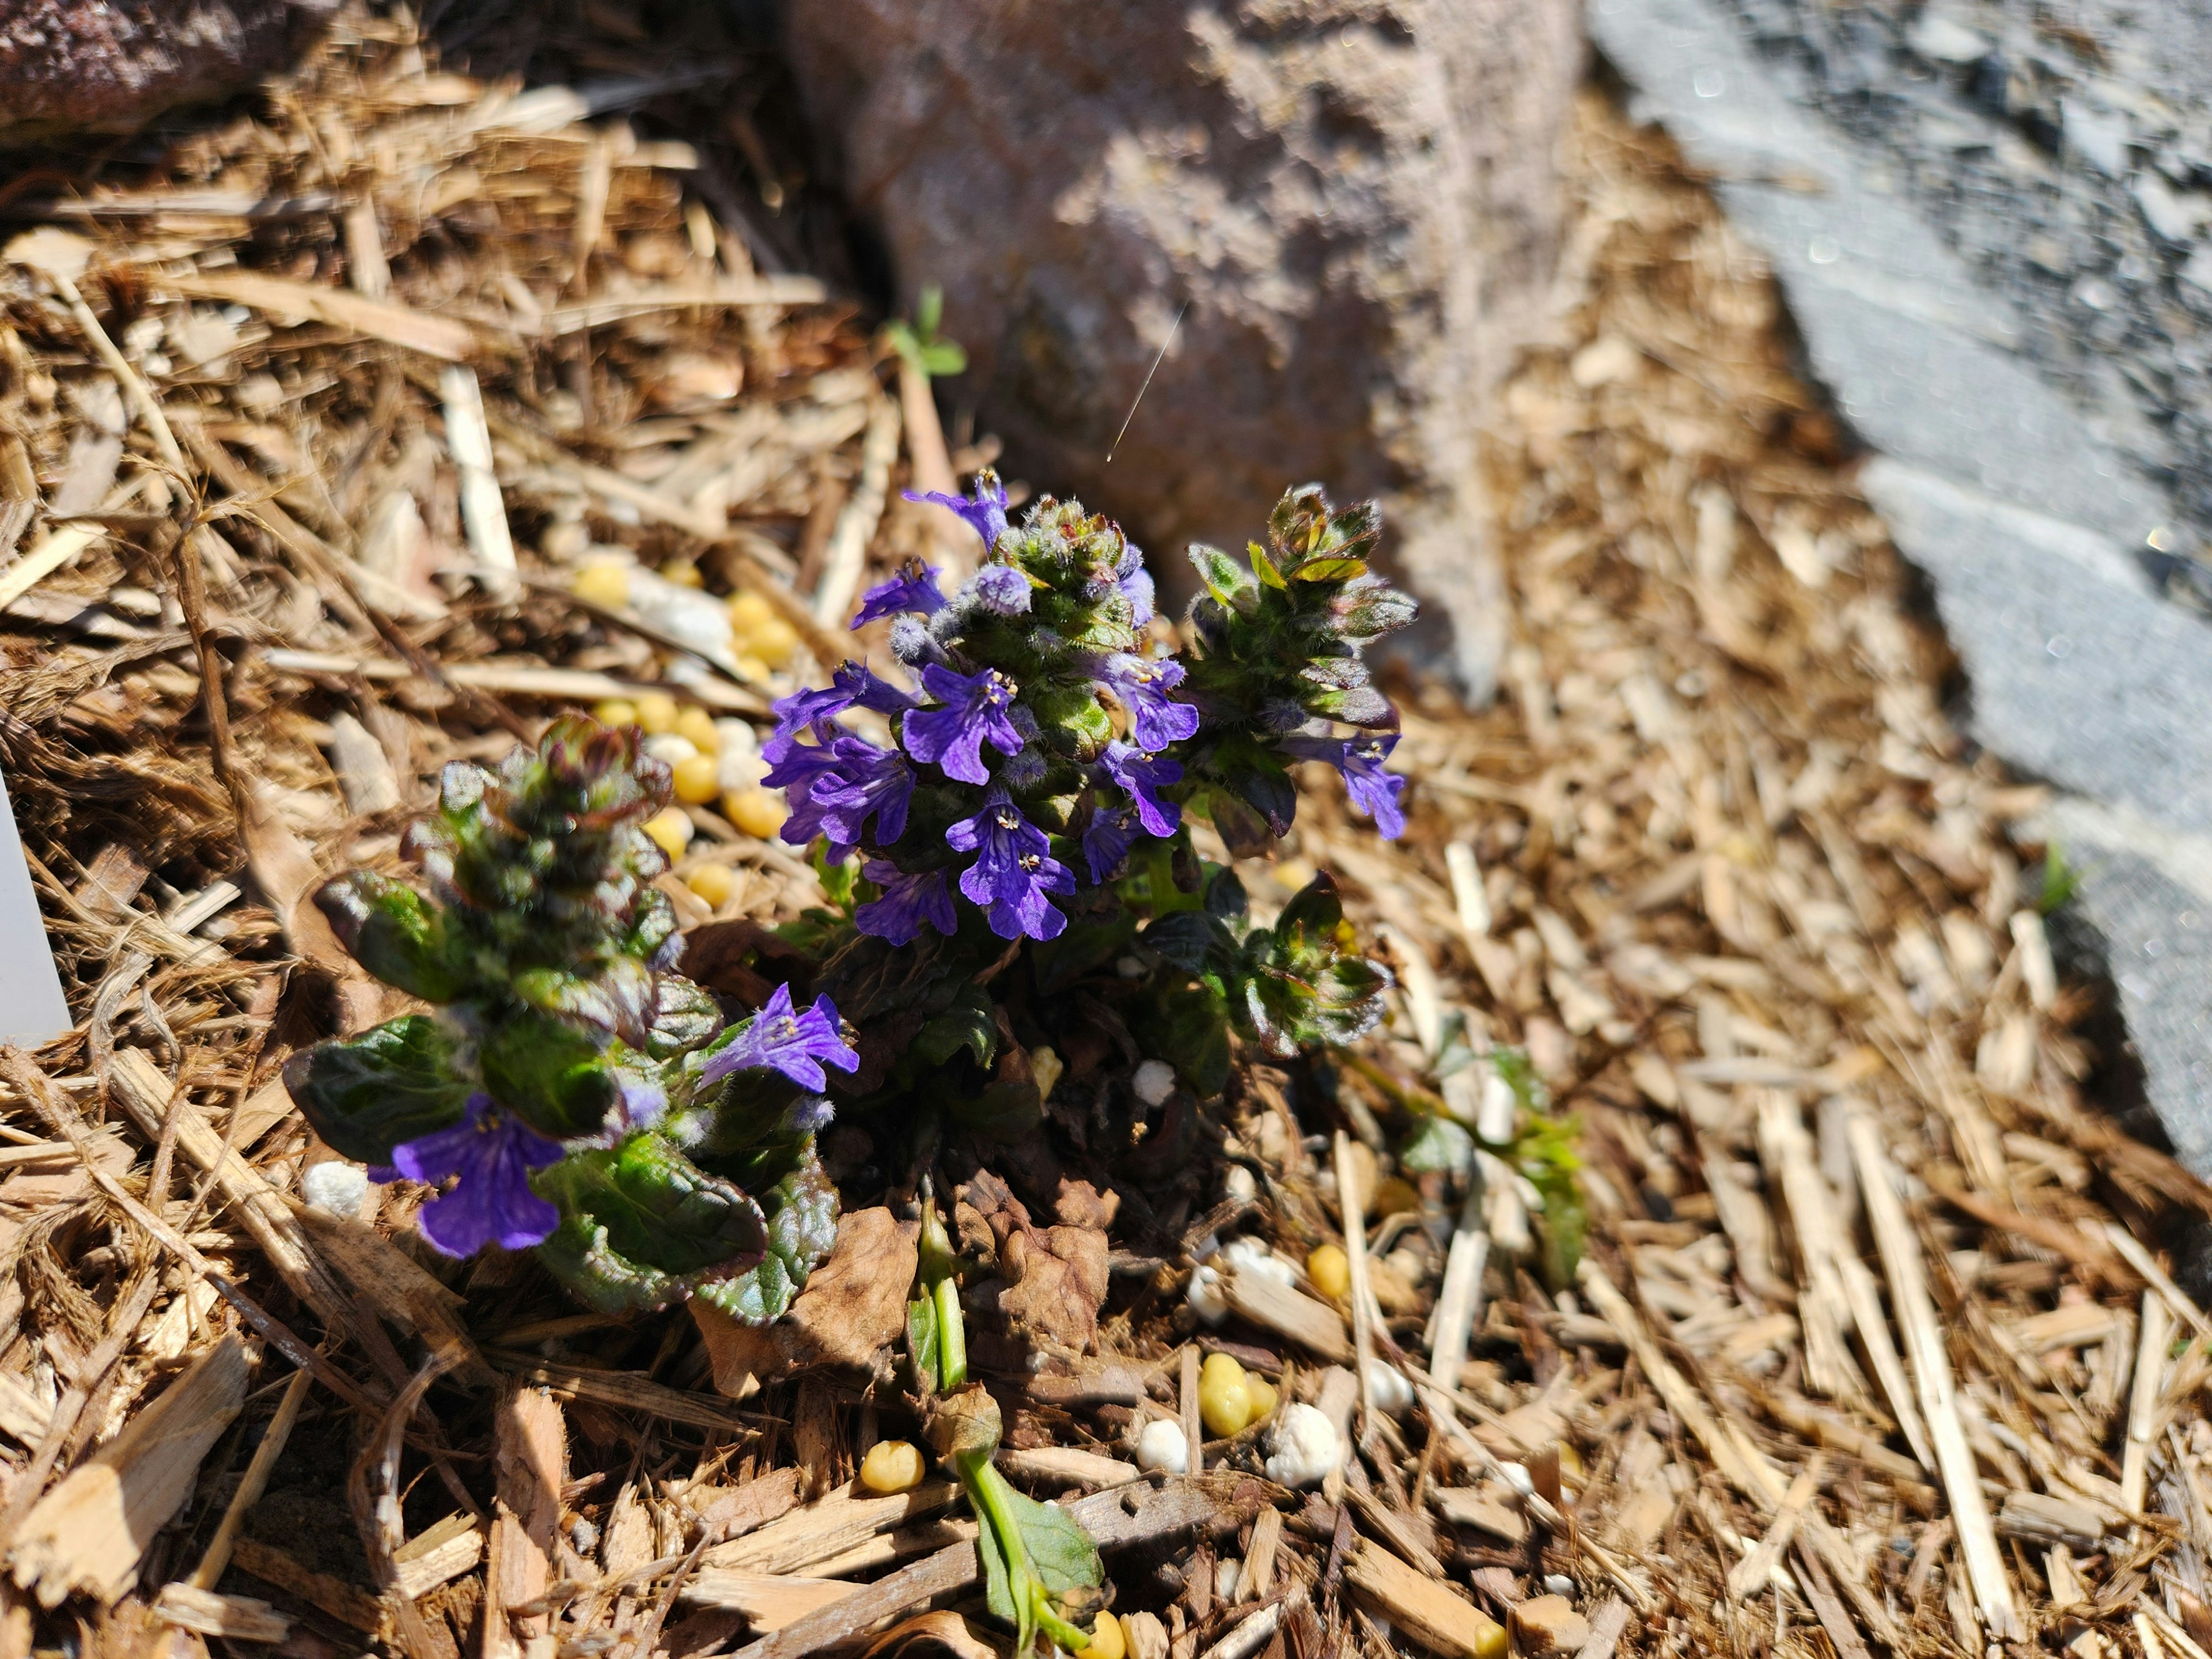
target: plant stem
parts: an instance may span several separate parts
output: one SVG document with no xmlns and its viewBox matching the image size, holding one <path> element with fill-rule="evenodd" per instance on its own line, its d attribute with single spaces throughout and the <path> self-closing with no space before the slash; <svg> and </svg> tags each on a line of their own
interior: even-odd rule
<svg viewBox="0 0 2212 1659">
<path fill-rule="evenodd" d="M 938 1318 L 940 1391 L 950 1392 L 965 1384 L 967 1374 L 963 1315 L 959 1304 L 957 1279 L 948 1274 L 932 1287 Z"/>
</svg>

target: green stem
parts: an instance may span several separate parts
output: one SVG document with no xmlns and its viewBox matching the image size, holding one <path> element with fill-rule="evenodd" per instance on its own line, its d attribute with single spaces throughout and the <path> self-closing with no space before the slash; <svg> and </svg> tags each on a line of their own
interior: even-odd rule
<svg viewBox="0 0 2212 1659">
<path fill-rule="evenodd" d="M 1017 1518 L 1006 1500 L 1010 1488 L 987 1454 L 975 1454 L 956 1459 L 956 1468 L 982 1523 L 992 1530 L 1008 1571 L 1008 1593 L 1017 1612 L 1017 1656 L 1030 1655 L 1039 1627 L 1064 1650 L 1075 1653 L 1090 1645 L 1089 1635 L 1059 1618 L 1053 1609 L 1044 1586 L 1035 1574 Z"/>
<path fill-rule="evenodd" d="M 948 1393 L 963 1385 L 967 1374 L 963 1315 L 959 1303 L 957 1280 L 948 1274 L 932 1287 L 938 1322 L 940 1391 Z"/>
</svg>

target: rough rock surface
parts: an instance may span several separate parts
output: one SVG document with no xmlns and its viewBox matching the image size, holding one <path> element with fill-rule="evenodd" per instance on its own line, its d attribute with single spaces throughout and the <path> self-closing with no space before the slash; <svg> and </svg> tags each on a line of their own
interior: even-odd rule
<svg viewBox="0 0 2212 1659">
<path fill-rule="evenodd" d="M 855 210 L 881 230 L 907 306 L 926 282 L 945 289 L 945 328 L 971 355 L 955 398 L 974 401 L 1020 468 L 1115 515 L 1173 566 L 1191 538 L 1240 547 L 1288 483 L 1320 478 L 1340 498 L 1380 494 L 1392 514 L 1401 572 L 1457 630 L 1462 671 L 1483 685 L 1496 647 L 1495 574 L 1479 550 L 1474 434 L 1486 392 L 1545 295 L 1560 221 L 1555 149 L 1583 58 L 1571 0 L 1127 0 L 1105 7 L 1059 0 L 805 0 L 787 10 L 788 47 L 830 166 Z M 1118 449 L 1115 439 L 1164 346 L 1167 354 Z"/>
<path fill-rule="evenodd" d="M 223 95 L 278 65 L 294 44 L 295 26 L 327 6 L 303 7 L 285 0 L 0 0 L 0 140 L 67 128 L 121 131 L 133 129 L 160 111 L 180 103 Z"/>
<path fill-rule="evenodd" d="M 2039 831 L 2060 847 L 2081 878 L 2073 917 L 2101 954 L 2153 1107 L 2179 1154 L 2200 1173 L 2212 1172 L 2212 629 L 2137 556 L 2174 523 L 2174 502 L 2047 362 L 2008 295 L 1986 288 L 1899 181 L 1893 157 L 1824 119 L 1798 85 L 1748 48 L 1727 0 L 1593 0 L 1592 41 L 1636 90 L 1632 112 L 1662 122 L 1696 165 L 1711 170 L 1730 220 L 1771 258 L 1817 376 L 1874 455 L 1859 480 L 1905 556 L 1923 571 L 1968 683 L 1963 721 L 1978 742 L 2057 791 Z"/>
</svg>

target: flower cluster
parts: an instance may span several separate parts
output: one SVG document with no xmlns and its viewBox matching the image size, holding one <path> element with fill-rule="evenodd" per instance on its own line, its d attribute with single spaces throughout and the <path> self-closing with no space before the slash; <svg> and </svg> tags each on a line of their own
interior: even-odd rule
<svg viewBox="0 0 2212 1659">
<path fill-rule="evenodd" d="M 638 736 L 574 718 L 555 722 L 534 750 L 518 750 L 495 776 L 462 763 L 447 769 L 437 809 L 410 831 L 408 849 L 427 876 L 428 891 L 361 872 L 330 884 L 317 897 L 344 945 L 380 979 L 438 1006 L 296 1055 L 285 1070 L 289 1090 L 325 1140 L 386 1181 L 404 1177 L 443 1188 L 419 1212 L 422 1237 L 446 1255 L 532 1247 L 587 1303 L 619 1311 L 701 1294 L 741 1317 L 774 1317 L 830 1242 L 836 1200 L 813 1156 L 813 1134 L 827 1120 L 824 1066 L 851 1072 L 858 1062 L 829 997 L 799 1012 L 785 984 L 752 1017 L 726 1030 L 714 999 L 673 971 L 681 945 L 668 901 L 653 884 L 667 861 L 640 825 L 669 799 L 667 769 L 641 753 Z"/>
<path fill-rule="evenodd" d="M 1324 759 L 1341 770 L 1352 801 L 1390 836 L 1402 830 L 1401 778 L 1385 770 L 1396 716 L 1368 682 L 1359 647 L 1411 617 L 1411 604 L 1368 572 L 1364 555 L 1378 528 L 1371 507 L 1334 516 L 1317 489 L 1292 492 L 1270 523 L 1272 552 L 1254 546 L 1251 574 L 1203 547 L 1192 553 L 1209 588 L 1191 615 L 1197 649 L 1188 658 L 1163 650 L 1154 623 L 1154 589 L 1139 550 L 1109 520 L 1047 496 L 1015 524 L 1002 486 L 986 471 L 970 496 L 919 495 L 959 514 L 984 542 L 984 562 L 955 594 L 943 592 L 934 569 L 915 563 L 865 594 L 854 626 L 890 619 L 891 647 L 917 689 L 911 693 L 850 662 L 825 687 L 782 699 L 765 753 L 793 809 L 782 835 L 798 846 L 822 840 L 833 864 L 861 855 L 860 873 L 873 891 L 854 914 L 860 931 L 897 945 L 960 928 L 957 891 L 999 939 L 1054 940 L 1067 928 L 1069 910 L 1125 873 L 1140 845 L 1176 838 L 1187 810 L 1211 818 L 1237 847 L 1287 830 L 1294 804 L 1285 769 L 1298 759 Z M 880 716 L 889 745 L 854 732 L 854 709 Z"/>
</svg>

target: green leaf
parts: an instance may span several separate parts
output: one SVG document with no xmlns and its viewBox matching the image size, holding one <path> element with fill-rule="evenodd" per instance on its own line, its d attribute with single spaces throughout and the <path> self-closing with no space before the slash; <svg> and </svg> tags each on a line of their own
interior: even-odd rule
<svg viewBox="0 0 2212 1659">
<path fill-rule="evenodd" d="M 387 1163 L 395 1146 L 459 1122 L 476 1080 L 464 1071 L 464 1044 L 452 1030 L 434 1016 L 414 1013 L 385 1023 L 347 1041 L 322 1043 L 289 1059 L 283 1072 L 288 1089 L 319 1136 L 348 1158 L 374 1164 Z"/>
<path fill-rule="evenodd" d="M 954 1004 L 927 1022 L 914 1039 L 913 1052 L 930 1066 L 941 1066 L 963 1047 L 970 1050 L 977 1065 L 988 1068 L 994 1063 L 997 1050 L 996 1018 L 987 989 L 970 983 L 962 986 Z"/>
<path fill-rule="evenodd" d="M 919 292 L 915 317 L 915 331 L 924 341 L 933 339 L 943 317 L 943 291 L 940 284 L 925 283 Z"/>
<path fill-rule="evenodd" d="M 430 1003 L 453 1001 L 469 988 L 470 977 L 459 958 L 458 942 L 450 939 L 443 914 L 405 884 L 370 872 L 356 872 L 327 883 L 314 897 L 340 941 L 368 973 L 386 983 Z"/>
<path fill-rule="evenodd" d="M 1207 590 L 1220 604 L 1236 611 L 1249 614 L 1256 605 L 1259 588 L 1252 574 L 1219 549 L 1195 542 L 1189 546 L 1188 556 Z"/>
<path fill-rule="evenodd" d="M 823 1174 L 810 1139 L 801 1164 L 758 1197 L 768 1220 L 766 1255 L 757 1265 L 744 1273 L 702 1284 L 693 1291 L 740 1322 L 761 1326 L 782 1316 L 813 1269 L 834 1244 L 839 1206 L 836 1190 Z"/>
<path fill-rule="evenodd" d="M 760 1205 L 737 1186 L 702 1171 L 663 1136 L 649 1129 L 631 1136 L 617 1147 L 575 1153 L 537 1176 L 535 1188 L 561 1208 L 563 1223 L 539 1249 L 544 1261 L 582 1301 L 604 1311 L 622 1312 L 663 1307 L 700 1283 L 732 1279 L 763 1261 L 769 1238 Z"/>
<path fill-rule="evenodd" d="M 600 1043 L 564 1022 L 530 1010 L 518 1009 L 491 1018 L 479 1040 L 478 1060 L 487 1091 L 540 1132 L 560 1139 L 598 1134 L 619 1093 L 619 1082 Z"/>
<path fill-rule="evenodd" d="M 1237 942 L 1220 917 L 1200 911 L 1182 911 L 1158 917 L 1146 928 L 1141 937 L 1143 944 L 1177 967 L 1194 974 L 1211 963 L 1219 965 L 1233 960 Z"/>
<path fill-rule="evenodd" d="M 950 341 L 933 342 L 922 349 L 921 363 L 925 372 L 933 378 L 952 376 L 964 373 L 968 364 L 967 354 L 958 343 Z"/>
<path fill-rule="evenodd" d="M 907 1329 L 909 1356 L 915 1375 L 916 1386 L 923 1395 L 935 1394 L 942 1387 L 940 1334 L 934 1297 L 927 1296 L 908 1302 Z"/>
<path fill-rule="evenodd" d="M 2050 915 L 2068 903 L 2078 890 L 2081 881 L 2081 872 L 2070 865 L 2061 845 L 2055 841 L 2048 843 L 2036 905 L 2040 915 Z"/>
<path fill-rule="evenodd" d="M 1358 558 L 1318 558 L 1301 565 L 1292 573 L 1294 580 L 1309 582 L 1342 581 L 1352 580 L 1367 574 L 1369 568 L 1365 560 Z"/>
<path fill-rule="evenodd" d="M 1265 549 L 1257 542 L 1248 543 L 1248 556 L 1252 570 L 1262 586 L 1280 591 L 1288 587 L 1284 576 L 1269 557 Z"/>
<path fill-rule="evenodd" d="M 1460 1124 L 1441 1115 L 1424 1116 L 1399 1152 L 1401 1166 L 1416 1172 L 1462 1172 L 1471 1165 L 1474 1146 L 1473 1136 Z"/>
<path fill-rule="evenodd" d="M 1205 985 L 1184 985 L 1163 989 L 1140 1018 L 1138 1033 L 1143 1049 L 1167 1061 L 1194 1093 L 1203 1098 L 1218 1094 L 1226 1085 L 1231 1063 L 1228 1024 L 1220 999 Z"/>
<path fill-rule="evenodd" d="M 562 1022 L 594 1027 L 598 1031 L 641 1045 L 647 1041 L 658 995 L 655 973 L 646 963 L 626 954 L 606 958 L 594 972 L 577 973 L 554 967 L 530 967 L 514 974 L 509 985 L 515 996 L 532 1009 Z"/>
<path fill-rule="evenodd" d="M 830 844 L 826 836 L 818 836 L 809 848 L 808 863 L 814 871 L 830 906 L 845 920 L 849 921 L 855 905 L 855 887 L 860 878 L 860 860 L 848 857 L 832 861 L 830 856 Z"/>
<path fill-rule="evenodd" d="M 718 1034 L 724 1024 L 720 1007 L 712 994 L 702 987 L 673 973 L 658 975 L 658 998 L 645 1051 L 655 1060 L 666 1061 L 703 1044 Z"/>
</svg>

